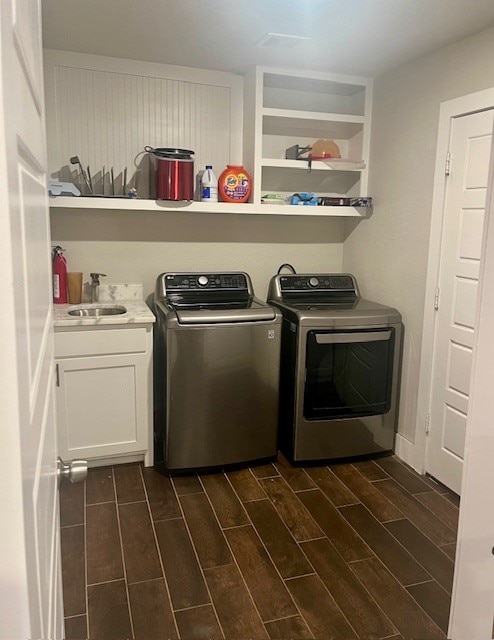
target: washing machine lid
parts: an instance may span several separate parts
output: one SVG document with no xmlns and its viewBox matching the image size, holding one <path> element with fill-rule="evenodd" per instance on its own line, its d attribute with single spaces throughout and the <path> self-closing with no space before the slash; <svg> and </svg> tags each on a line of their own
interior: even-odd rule
<svg viewBox="0 0 494 640">
<path fill-rule="evenodd" d="M 194 325 L 219 323 L 274 321 L 278 314 L 277 310 L 268 304 L 254 297 L 250 277 L 244 272 L 169 272 L 160 275 L 157 280 L 154 299 L 160 301 L 174 313 L 180 325 Z"/>
<path fill-rule="evenodd" d="M 195 325 L 217 323 L 246 322 L 271 321 L 276 318 L 276 312 L 273 307 L 255 298 L 248 298 L 241 300 L 230 300 L 226 301 L 210 300 L 200 300 L 196 301 L 184 300 L 177 302 L 168 301 L 168 305 L 173 309 L 180 325 Z"/>
</svg>

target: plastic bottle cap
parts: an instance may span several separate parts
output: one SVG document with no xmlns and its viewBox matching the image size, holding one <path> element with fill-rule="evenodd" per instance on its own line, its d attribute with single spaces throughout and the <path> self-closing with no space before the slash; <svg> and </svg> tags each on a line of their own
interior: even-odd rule
<svg viewBox="0 0 494 640">
<path fill-rule="evenodd" d="M 212 169 L 212 165 L 206 165 L 206 171 L 208 169 Z"/>
</svg>

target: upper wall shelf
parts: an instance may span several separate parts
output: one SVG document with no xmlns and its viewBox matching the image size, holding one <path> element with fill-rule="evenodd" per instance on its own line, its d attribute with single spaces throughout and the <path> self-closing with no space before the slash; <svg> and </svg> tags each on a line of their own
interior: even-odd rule
<svg viewBox="0 0 494 640">
<path fill-rule="evenodd" d="M 166 212 L 218 213 L 222 214 L 275 215 L 334 217 L 345 217 L 364 218 L 370 215 L 371 209 L 364 207 L 321 206 L 317 207 L 285 205 L 254 204 L 250 203 L 234 204 L 224 203 L 184 202 L 159 201 L 139 199 L 84 197 L 61 197 L 49 198 L 49 205 L 52 210 L 60 209 L 67 210 L 86 210 Z"/>
<path fill-rule="evenodd" d="M 258 203 L 265 193 L 280 193 L 286 197 L 294 193 L 311 192 L 318 196 L 345 197 L 368 197 L 367 189 L 372 89 L 372 80 L 366 78 L 258 67 L 247 75 L 244 96 L 244 165 L 252 172 L 254 185 L 253 202 Z M 335 140 L 343 160 L 332 165 L 315 161 L 309 174 L 307 164 L 285 159 L 287 149 L 297 145 L 301 148 L 310 148 L 320 139 Z"/>
<path fill-rule="evenodd" d="M 287 200 L 294 193 L 309 192 L 321 197 L 351 198 L 372 196 L 367 190 L 372 84 L 371 79 L 299 70 L 260 68 L 252 69 L 243 77 L 232 74 L 128 61 L 66 52 L 45 52 L 46 105 L 49 175 L 62 182 L 74 182 L 85 195 L 88 191 L 80 174 L 68 161 L 75 151 L 91 169 L 95 193 L 109 193 L 109 167 L 115 168 L 115 193 L 120 194 L 126 166 L 129 170 L 125 186 L 138 188 L 139 200 L 82 197 L 50 199 L 52 210 L 69 214 L 76 210 L 147 212 L 188 211 L 193 213 L 304 216 L 368 217 L 370 210 L 345 207 L 298 207 L 287 205 L 262 205 L 262 199 L 269 194 L 279 194 Z M 195 149 L 195 172 L 212 163 L 218 175 L 227 164 L 243 164 L 254 180 L 250 204 L 166 203 L 147 200 L 154 192 L 152 167 L 142 150 L 147 144 Z M 333 139 L 340 151 L 341 160 L 330 163 L 313 161 L 310 173 L 307 162 L 286 160 L 286 150 L 297 145 L 302 149 L 313 146 L 318 139 Z"/>
<path fill-rule="evenodd" d="M 311 166 L 311 171 L 362 171 L 365 167 L 365 163 L 361 162 L 344 161 L 339 159 L 326 160 L 328 161 L 312 161 Z M 308 171 L 308 160 L 294 160 L 271 158 L 262 158 L 261 163 L 263 167 L 272 167 L 288 169 Z"/>
</svg>

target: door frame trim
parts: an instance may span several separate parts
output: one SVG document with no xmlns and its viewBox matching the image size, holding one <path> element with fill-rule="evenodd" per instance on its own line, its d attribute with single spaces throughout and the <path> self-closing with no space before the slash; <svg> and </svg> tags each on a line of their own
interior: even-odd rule
<svg viewBox="0 0 494 640">
<path fill-rule="evenodd" d="M 425 428 L 427 415 L 430 411 L 435 325 L 437 316 L 434 306 L 435 292 L 438 284 L 441 252 L 441 240 L 443 228 L 444 206 L 446 192 L 447 178 L 445 171 L 447 154 L 450 146 L 450 141 L 453 119 L 494 108 L 494 87 L 441 103 L 440 107 L 432 205 L 427 274 L 426 284 L 419 380 L 415 432 L 414 460 L 405 460 L 420 473 L 425 473 L 427 440 Z"/>
</svg>

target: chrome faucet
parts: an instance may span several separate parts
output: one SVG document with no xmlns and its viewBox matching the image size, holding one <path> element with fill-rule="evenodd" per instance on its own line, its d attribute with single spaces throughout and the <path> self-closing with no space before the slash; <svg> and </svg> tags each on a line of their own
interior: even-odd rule
<svg viewBox="0 0 494 640">
<path fill-rule="evenodd" d="M 91 281 L 91 303 L 98 302 L 98 288 L 100 284 L 99 277 L 106 277 L 106 274 L 100 273 L 90 273 Z"/>
</svg>

